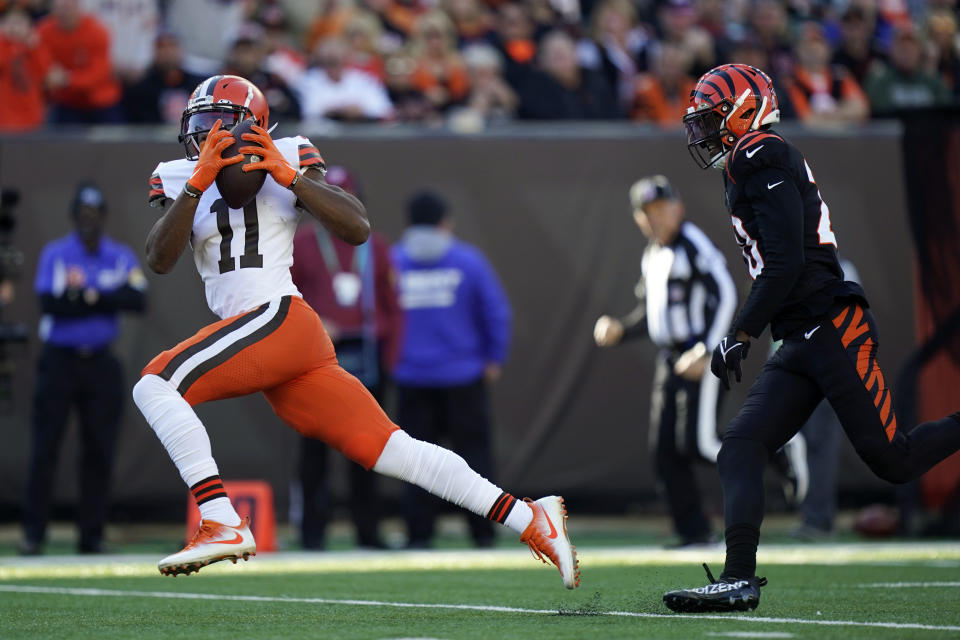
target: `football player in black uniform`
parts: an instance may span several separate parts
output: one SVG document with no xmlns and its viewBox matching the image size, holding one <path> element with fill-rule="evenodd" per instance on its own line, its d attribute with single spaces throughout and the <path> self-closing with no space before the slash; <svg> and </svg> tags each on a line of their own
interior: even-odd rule
<svg viewBox="0 0 960 640">
<path fill-rule="evenodd" d="M 727 387 L 731 370 L 740 382 L 742 360 L 746 359 L 752 338 L 757 338 L 769 323 L 773 338 L 784 340 L 779 350 L 767 361 L 740 410 L 725 431 L 718 461 L 724 500 L 726 563 L 718 581 L 706 569 L 711 585 L 665 593 L 664 602 L 671 610 L 687 612 L 748 610 L 756 608 L 765 579 L 756 577 L 756 556 L 763 513 L 763 471 L 768 458 L 796 433 L 822 398 L 828 398 L 856 451 L 877 476 L 894 483 L 911 481 L 960 448 L 960 413 L 916 426 L 897 425 L 891 394 L 877 362 L 878 337 L 875 323 L 861 286 L 843 279 L 828 207 L 821 197 L 811 169 L 797 148 L 769 127 L 779 121 L 778 101 L 769 76 L 749 65 L 731 64 L 718 67 L 702 76 L 691 94 L 685 123 L 690 153 L 702 168 L 713 166 L 723 169 L 727 206 L 753 285 L 729 332 L 713 352 L 711 369 Z"/>
</svg>

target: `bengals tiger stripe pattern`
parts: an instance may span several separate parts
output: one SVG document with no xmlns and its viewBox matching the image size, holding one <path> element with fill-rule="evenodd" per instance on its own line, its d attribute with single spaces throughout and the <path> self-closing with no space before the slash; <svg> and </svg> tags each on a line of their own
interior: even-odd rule
<svg viewBox="0 0 960 640">
<path fill-rule="evenodd" d="M 897 422 L 893 407 L 892 394 L 886 385 L 883 374 L 876 359 L 877 345 L 870 335 L 869 326 L 863 308 L 858 303 L 846 307 L 832 319 L 833 323 L 841 337 L 841 343 L 846 351 L 856 350 L 855 362 L 858 375 L 869 393 L 873 396 L 873 401 L 883 425 L 888 441 L 892 441 L 897 429 Z"/>
</svg>

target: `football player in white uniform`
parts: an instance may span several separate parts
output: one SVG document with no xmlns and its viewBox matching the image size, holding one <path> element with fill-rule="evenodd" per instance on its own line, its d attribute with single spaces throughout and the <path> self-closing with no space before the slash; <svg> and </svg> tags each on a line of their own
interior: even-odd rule
<svg viewBox="0 0 960 640">
<path fill-rule="evenodd" d="M 211 452 L 209 436 L 192 407 L 203 402 L 262 391 L 278 416 L 301 434 L 320 439 L 368 469 L 410 482 L 438 496 L 517 531 L 538 559 L 556 564 L 567 589 L 579 585 L 578 561 L 566 531 L 566 506 L 560 496 L 519 500 L 474 472 L 459 455 L 438 446 L 414 439 L 391 422 L 361 382 L 340 368 L 331 342 L 315 312 L 303 301 L 290 276 L 294 232 L 300 210 L 309 213 L 333 233 L 351 244 L 363 244 L 369 235 L 369 224 L 361 201 L 324 181 L 324 164 L 315 147 L 303 136 L 272 140 L 268 132 L 268 106 L 262 94 L 251 82 L 236 76 L 213 76 L 197 86 L 182 117 L 180 138 L 188 158 L 159 164 L 150 181 L 150 200 L 165 211 L 147 236 L 147 263 L 157 273 L 169 272 L 190 242 L 211 310 L 222 319 L 150 361 L 133 391 L 135 402 L 161 441 L 196 500 L 202 516 L 199 530 L 183 550 L 159 561 L 159 570 L 166 575 L 188 574 L 218 560 L 245 558 L 256 553 L 248 521 L 242 521 L 228 498 Z M 241 210 L 229 209 L 214 183 L 221 168 L 241 161 L 245 152 L 262 157 L 242 169 L 269 173 L 257 196 Z M 261 146 L 240 146 L 238 155 L 223 159 L 222 152 L 234 142 L 229 130 L 250 117 L 257 123 L 242 139 Z"/>
</svg>

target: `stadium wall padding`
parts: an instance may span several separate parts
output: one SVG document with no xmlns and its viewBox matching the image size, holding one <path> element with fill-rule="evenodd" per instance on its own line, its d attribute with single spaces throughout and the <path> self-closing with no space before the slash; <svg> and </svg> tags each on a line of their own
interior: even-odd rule
<svg viewBox="0 0 960 640">
<path fill-rule="evenodd" d="M 921 345 L 933 340 L 938 327 L 947 326 L 960 312 L 960 260 L 957 249 L 960 244 L 960 107 L 909 115 L 904 118 L 904 153 L 905 187 L 917 265 L 915 312 L 916 342 Z M 956 389 L 960 386 L 960 331 L 947 336 L 939 351 L 922 366 L 915 380 L 917 421 L 935 420 L 958 409 Z M 960 486 L 960 454 L 954 454 L 926 474 L 921 482 L 926 505 L 940 508 Z"/>
<path fill-rule="evenodd" d="M 622 125 L 595 135 L 522 130 L 504 135 L 311 135 L 328 164 L 345 164 L 357 173 L 373 226 L 394 241 L 404 228 L 404 199 L 420 187 L 434 188 L 451 202 L 459 237 L 482 248 L 500 275 L 515 311 L 510 359 L 494 392 L 496 481 L 519 496 L 564 492 L 585 509 L 607 505 L 644 509 L 658 502 L 646 442 L 654 347 L 643 341 L 603 351 L 592 344 L 592 326 L 602 313 L 623 314 L 632 307 L 643 239 L 630 214 L 626 190 L 636 178 L 653 173 L 667 174 L 685 198 L 688 215 L 724 251 L 743 300 L 750 283 L 730 229 L 719 171 L 697 169 L 688 156 L 681 133 L 656 133 Z M 3 321 L 24 321 L 31 330 L 30 344 L 14 352 L 13 411 L 0 419 L 5 446 L 0 449 L 0 512 L 12 517 L 21 498 L 27 462 L 38 312 L 31 285 L 42 244 L 71 230 L 67 209 L 77 180 L 93 179 L 108 193 L 108 234 L 132 245 L 142 258 L 145 235 L 159 214 L 147 205 L 148 179 L 158 161 L 180 157 L 181 147 L 132 130 L 104 129 L 84 135 L 43 135 L 0 139 L 0 185 L 21 192 L 15 241 L 26 257 L 14 304 L 3 310 Z M 913 282 L 898 129 L 887 127 L 856 135 L 818 134 L 782 129 L 805 153 L 829 208 L 842 253 L 857 265 L 882 331 L 881 363 L 893 373 L 913 347 Z M 211 435 L 214 453 L 224 479 L 266 478 L 273 486 L 282 515 L 296 463 L 296 435 L 274 416 L 262 396 L 216 402 L 198 409 Z M 149 275 L 149 311 L 144 317 L 128 316 L 114 349 L 125 365 L 128 388 L 149 359 L 215 319 L 205 305 L 202 286 L 188 251 L 169 276 Z M 140 508 L 151 517 L 182 518 L 187 491 L 152 431 L 130 400 L 126 406 L 115 465 L 113 505 Z M 57 503 L 72 505 L 76 484 L 77 441 L 73 428 L 62 450 L 57 485 Z M 875 479 L 845 443 L 841 488 L 883 492 L 889 487 Z M 732 416 L 748 388 L 744 382 L 729 396 L 721 414 L 724 422 Z M 703 476 L 716 511 L 719 492 L 715 476 L 705 466 Z M 747 381 L 757 374 L 764 349 L 756 348 L 747 363 Z M 387 494 L 398 490 L 391 480 L 382 484 Z"/>
</svg>

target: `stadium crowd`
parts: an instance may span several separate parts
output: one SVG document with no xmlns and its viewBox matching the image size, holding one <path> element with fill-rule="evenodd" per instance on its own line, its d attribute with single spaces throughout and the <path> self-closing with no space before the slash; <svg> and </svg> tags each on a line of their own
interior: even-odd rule
<svg viewBox="0 0 960 640">
<path fill-rule="evenodd" d="M 785 118 L 817 125 L 842 125 L 895 114 L 899 109 L 955 103 L 960 95 L 960 11 L 955 0 L 347 0 L 0 0 L 0 131 L 32 130 L 51 123 L 177 123 L 188 94 L 207 75 L 220 72 L 247 76 L 263 89 L 278 120 L 448 123 L 466 131 L 507 120 L 624 119 L 677 128 L 691 87 L 701 73 L 722 62 L 744 62 L 767 70 L 775 79 Z"/>
</svg>

